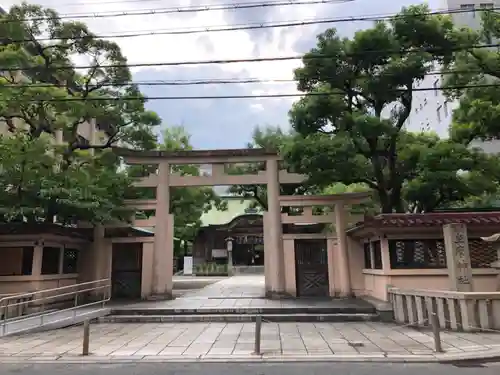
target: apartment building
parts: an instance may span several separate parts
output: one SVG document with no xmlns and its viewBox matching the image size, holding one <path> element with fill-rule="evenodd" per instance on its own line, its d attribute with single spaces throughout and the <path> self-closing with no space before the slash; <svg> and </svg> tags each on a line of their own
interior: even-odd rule
<svg viewBox="0 0 500 375">
<path fill-rule="evenodd" d="M 412 112 L 405 125 L 408 130 L 417 131 L 421 130 L 426 131 L 434 131 L 443 137 L 448 137 L 448 130 L 451 123 L 453 110 L 457 108 L 459 104 L 457 100 L 448 100 L 439 89 L 442 82 L 442 78 L 440 74 L 429 75 L 415 87 L 426 88 L 435 88 L 431 91 L 422 91 L 414 93 L 413 107 Z M 461 9 L 480 10 L 500 7 L 500 0 L 443 0 L 438 10 L 446 9 L 450 10 Z M 469 27 L 473 29 L 478 29 L 481 25 L 481 17 L 480 12 L 472 12 L 450 14 L 456 26 L 463 27 Z M 487 152 L 500 152 L 500 143 L 496 141 L 492 142 L 475 142 L 475 145 L 481 147 Z M 433 72 L 439 72 L 440 68 L 437 65 Z"/>
</svg>

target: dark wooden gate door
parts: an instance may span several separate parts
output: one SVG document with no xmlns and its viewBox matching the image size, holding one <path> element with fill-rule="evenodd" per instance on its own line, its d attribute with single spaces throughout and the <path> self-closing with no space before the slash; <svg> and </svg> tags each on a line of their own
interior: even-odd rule
<svg viewBox="0 0 500 375">
<path fill-rule="evenodd" d="M 296 284 L 298 297 L 327 297 L 329 294 L 327 250 L 327 243 L 325 239 L 295 239 Z"/>
<path fill-rule="evenodd" d="M 142 260 L 142 244 L 138 243 L 131 243 L 127 244 L 113 244 L 112 269 L 112 298 L 119 299 L 139 299 L 141 296 Z"/>
</svg>

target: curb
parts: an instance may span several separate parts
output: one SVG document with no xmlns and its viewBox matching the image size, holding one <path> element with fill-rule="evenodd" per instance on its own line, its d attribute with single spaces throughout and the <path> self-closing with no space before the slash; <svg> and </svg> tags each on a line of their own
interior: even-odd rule
<svg viewBox="0 0 500 375">
<path fill-rule="evenodd" d="M 471 361 L 488 361 L 500 359 L 500 350 L 496 349 L 479 353 L 462 353 L 419 355 L 404 355 L 375 353 L 363 355 L 323 355 L 289 356 L 285 355 L 277 356 L 260 356 L 252 355 L 230 356 L 160 356 L 95 356 L 91 355 L 87 357 L 77 356 L 41 356 L 37 357 L 19 356 L 0 357 L 0 363 L 37 363 L 54 364 L 58 363 L 71 364 L 83 364 L 88 363 L 96 364 L 157 363 L 287 363 L 310 362 L 346 362 L 357 363 L 361 362 L 384 363 L 440 363 L 444 364 Z"/>
</svg>

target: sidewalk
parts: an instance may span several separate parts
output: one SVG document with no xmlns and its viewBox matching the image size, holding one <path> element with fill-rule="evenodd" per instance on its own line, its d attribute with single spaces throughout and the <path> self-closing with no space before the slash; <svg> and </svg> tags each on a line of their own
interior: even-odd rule
<svg viewBox="0 0 500 375">
<path fill-rule="evenodd" d="M 254 323 L 198 323 L 176 324 L 160 323 L 130 324 L 95 324 L 91 326 L 90 346 L 91 356 L 81 358 L 82 327 L 74 327 L 29 335 L 0 338 L 0 362 L 135 362 L 152 361 L 157 362 L 202 361 L 364 361 L 405 362 L 430 362 L 463 359 L 491 358 L 500 356 L 500 334 L 486 333 L 479 334 L 442 332 L 441 337 L 445 353 L 437 354 L 433 352 L 433 338 L 431 333 L 389 324 L 369 323 L 264 323 L 262 327 L 261 355 L 254 355 Z"/>
</svg>

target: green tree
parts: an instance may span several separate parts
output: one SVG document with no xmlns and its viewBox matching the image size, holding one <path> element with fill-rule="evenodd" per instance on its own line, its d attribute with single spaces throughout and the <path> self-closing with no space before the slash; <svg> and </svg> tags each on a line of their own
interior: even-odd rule
<svg viewBox="0 0 500 375">
<path fill-rule="evenodd" d="M 3 42 L 0 48 L 0 94 L 0 121 L 6 122 L 10 131 L 15 131 L 17 121 L 26 124 L 30 137 L 37 138 L 44 133 L 54 134 L 61 129 L 67 145 L 65 152 L 67 159 L 75 150 L 106 149 L 120 142 L 133 147 L 145 147 L 156 141 L 151 127 L 159 124 L 160 120 L 154 112 L 147 111 L 144 106 L 146 99 L 132 81 L 132 77 L 125 57 L 116 43 L 98 38 L 83 23 L 71 21 L 64 22 L 56 11 L 37 5 L 22 4 L 12 7 L 8 13 L 0 16 L 0 34 Z M 86 123 L 94 123 L 106 135 L 98 140 L 84 139 L 80 133 Z M 73 61 L 88 61 L 89 69 L 76 69 Z M 48 35 L 52 40 L 46 41 Z"/>
<path fill-rule="evenodd" d="M 8 136 L 0 136 L 0 205 L 0 222 L 26 222 L 35 223 L 40 222 L 53 223 L 56 216 L 58 224 L 75 224 L 79 221 L 99 223 L 128 219 L 130 211 L 124 210 L 123 198 L 130 193 L 131 187 L 130 180 L 125 173 L 116 172 L 103 158 L 81 155 L 63 170 L 61 166 L 62 153 L 60 149 L 54 148 L 50 137 L 31 138 L 27 133 L 17 132 Z"/>
<path fill-rule="evenodd" d="M 9 192 L 10 186 L 17 186 L 19 194 L 6 194 L 2 203 L 5 220 L 21 220 L 26 212 L 24 219 L 53 222 L 54 218 L 63 223 L 76 221 L 103 222 L 127 217 L 130 211 L 123 209 L 123 199 L 134 194 L 128 174 L 119 171 L 119 159 L 109 150 L 118 143 L 132 148 L 147 149 L 156 146 L 156 137 L 153 128 L 161 122 L 156 114 L 145 109 L 146 99 L 134 84 L 125 58 L 116 43 L 97 38 L 84 24 L 77 22 L 64 22 L 54 10 L 24 3 L 12 7 L 8 13 L 0 15 L 0 33 L 2 40 L 0 48 L 0 121 L 12 138 L 2 138 L 2 149 L 7 158 L 0 159 L 2 184 Z M 55 146 L 51 140 L 58 132 L 62 133 L 64 144 Z M 89 69 L 83 70 L 75 67 L 74 61 L 89 65 Z M 91 136 L 89 124 L 97 127 L 98 133 L 95 137 Z M 21 174 L 16 163 L 23 166 Z"/>
<path fill-rule="evenodd" d="M 212 187 L 174 187 L 170 189 L 170 211 L 174 216 L 174 236 L 185 243 L 191 242 L 202 224 L 200 219 L 202 215 L 210 210 L 214 207 L 219 210 L 226 210 L 226 202 L 221 200 L 215 193 Z M 158 150 L 169 151 L 192 150 L 193 148 L 190 142 L 190 137 L 183 127 L 171 127 L 164 130 L 162 134 L 162 142 L 156 146 Z M 201 174 L 199 165 L 173 165 L 171 171 L 182 175 L 197 176 Z M 139 177 L 145 176 L 154 171 L 154 167 L 148 166 L 138 167 L 132 166 L 127 169 L 130 176 Z M 141 189 L 140 194 L 140 198 L 154 198 L 156 193 L 150 189 Z M 184 249 L 176 249 L 177 253 Z M 148 215 L 148 213 L 142 213 L 142 215 Z"/>
<path fill-rule="evenodd" d="M 256 127 L 252 136 L 252 141 L 247 144 L 247 148 L 261 148 L 274 151 L 279 152 L 285 144 L 291 140 L 293 134 L 284 132 L 278 127 L 268 127 L 262 128 Z M 267 211 L 267 190 L 265 185 L 234 185 L 229 188 L 230 193 L 241 197 L 245 199 L 254 199 L 254 206 L 258 206 Z M 246 163 L 248 164 L 235 165 L 230 168 L 230 173 L 235 174 L 256 174 L 260 171 L 265 171 L 265 163 Z M 307 190 L 307 186 L 303 184 L 282 184 L 280 194 L 283 195 L 289 195 L 304 194 Z M 285 168 L 289 167 L 285 162 L 283 166 Z"/>
<path fill-rule="evenodd" d="M 447 75 L 446 86 L 470 86 L 465 90 L 450 90 L 446 92 L 450 99 L 459 99 L 459 107 L 454 111 L 451 132 L 452 138 L 458 142 L 468 144 L 475 139 L 500 139 L 500 54 L 498 48 L 465 48 L 454 53 L 452 62 L 445 67 L 445 69 L 456 73 Z M 482 16 L 482 28 L 477 31 L 469 29 L 458 30 L 458 38 L 464 46 L 468 44 L 487 45 L 500 38 L 500 14 L 495 11 L 483 11 Z"/>
<path fill-rule="evenodd" d="M 453 201 L 464 199 L 471 189 L 461 186 L 441 187 L 441 183 L 461 183 L 469 171 L 480 171 L 491 165 L 488 157 L 476 151 L 470 151 L 450 141 L 441 140 L 433 134 L 414 134 L 404 130 L 404 125 L 411 112 L 414 86 L 425 78 L 436 62 L 447 63 L 456 44 L 456 36 L 450 19 L 445 16 L 429 14 L 427 6 L 414 6 L 403 9 L 399 15 L 388 22 L 377 22 L 373 28 L 357 32 L 352 39 L 341 39 L 333 28 L 319 35 L 317 46 L 303 57 L 304 67 L 295 71 L 299 89 L 307 94 L 295 104 L 290 112 L 291 123 L 298 136 L 284 149 L 287 162 L 299 172 L 308 175 L 310 184 L 319 188 L 338 182 L 346 184 L 364 184 L 375 192 L 382 212 L 429 211 Z M 480 182 L 487 187 L 488 179 L 483 177 Z M 434 163 L 438 159 L 443 165 Z"/>
</svg>

